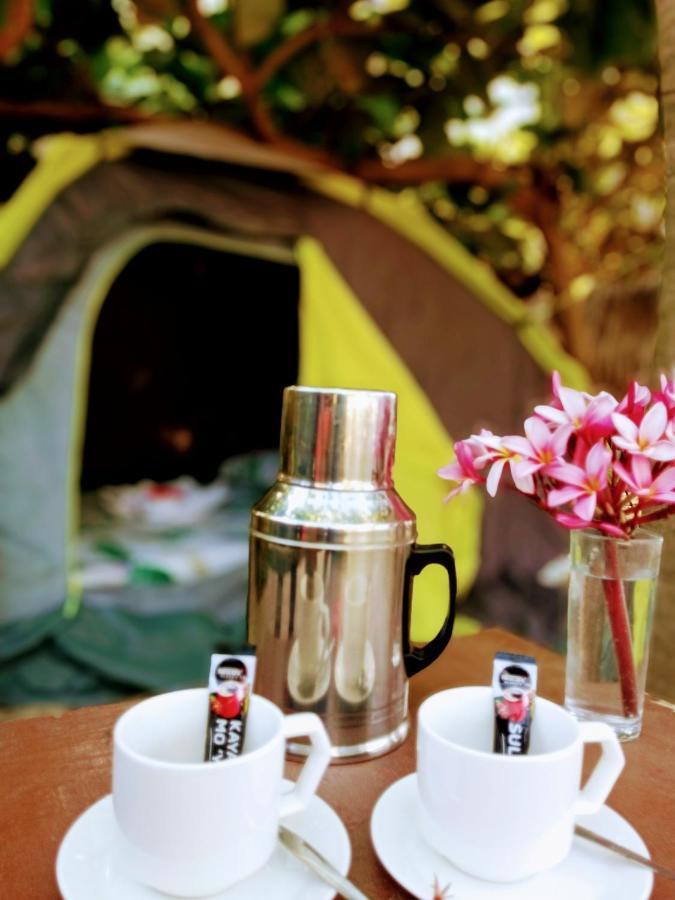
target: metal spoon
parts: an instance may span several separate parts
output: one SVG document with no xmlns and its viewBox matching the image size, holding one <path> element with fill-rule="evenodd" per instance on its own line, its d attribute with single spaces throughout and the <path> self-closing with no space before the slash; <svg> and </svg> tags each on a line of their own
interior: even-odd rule
<svg viewBox="0 0 675 900">
<path fill-rule="evenodd" d="M 370 899 L 346 878 L 327 860 L 316 850 L 299 836 L 280 824 L 279 829 L 279 839 L 286 849 L 308 866 L 312 871 L 338 891 L 345 900 L 368 900 Z"/>
<path fill-rule="evenodd" d="M 675 881 L 675 872 L 665 867 L 653 862 L 653 861 L 606 838 L 581 826 L 575 825 L 575 834 L 583 838 L 596 843 L 626 858 L 651 869 L 656 873 Z"/>
</svg>

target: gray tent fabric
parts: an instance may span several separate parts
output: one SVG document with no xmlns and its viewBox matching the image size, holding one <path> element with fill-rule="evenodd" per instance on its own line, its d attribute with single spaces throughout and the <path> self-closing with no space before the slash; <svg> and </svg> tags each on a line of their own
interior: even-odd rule
<svg viewBox="0 0 675 900">
<path fill-rule="evenodd" d="M 3 587 L 0 602 L 0 623 L 48 612 L 63 603 L 67 590 L 67 574 L 70 567 L 69 526 L 68 516 L 72 471 L 70 462 L 73 440 L 72 404 L 76 375 L 75 356 L 80 327 L 82 298 L 64 311 L 58 328 L 51 329 L 50 340 L 44 342 L 35 358 L 31 375 L 0 404 L 0 492 L 3 506 L 0 529 L 0 583 Z"/>
<path fill-rule="evenodd" d="M 302 233 L 302 198 L 306 193 L 296 186 L 286 191 L 257 184 L 255 179 L 208 173 L 167 171 L 155 165 L 129 161 L 100 164 L 61 193 L 38 222 L 7 268 L 0 273 L 0 294 L 3 299 L 0 316 L 0 393 L 6 393 L 30 365 L 56 315 L 90 259 L 99 249 L 136 226 L 159 221 L 173 221 L 206 226 L 220 232 L 290 241 Z M 275 176 L 284 188 L 290 181 L 286 176 Z"/>
</svg>

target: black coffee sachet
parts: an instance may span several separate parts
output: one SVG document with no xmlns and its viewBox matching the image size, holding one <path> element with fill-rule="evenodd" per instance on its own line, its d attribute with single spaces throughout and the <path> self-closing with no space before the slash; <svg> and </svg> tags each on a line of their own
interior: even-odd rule
<svg viewBox="0 0 675 900">
<path fill-rule="evenodd" d="M 533 657 L 503 652 L 495 654 L 492 684 L 495 708 L 494 752 L 510 755 L 519 755 L 528 753 L 537 681 L 537 663 Z"/>
</svg>

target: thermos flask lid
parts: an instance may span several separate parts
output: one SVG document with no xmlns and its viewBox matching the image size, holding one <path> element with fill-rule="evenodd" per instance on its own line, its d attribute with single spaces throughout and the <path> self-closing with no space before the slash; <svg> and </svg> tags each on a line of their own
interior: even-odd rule
<svg viewBox="0 0 675 900">
<path fill-rule="evenodd" d="M 252 510 L 251 535 L 272 542 L 303 547 L 307 550 L 321 548 L 357 548 L 362 550 L 411 544 L 416 538 L 415 516 L 395 491 L 392 478 L 396 424 L 396 394 L 386 392 L 292 386 L 285 389 L 282 419 L 280 471 L 276 483 Z"/>
<path fill-rule="evenodd" d="M 396 395 L 390 392 L 292 386 L 284 390 L 281 436 L 281 461 L 279 481 L 309 486 L 351 491 L 389 489 L 392 485 L 396 424 Z"/>
</svg>

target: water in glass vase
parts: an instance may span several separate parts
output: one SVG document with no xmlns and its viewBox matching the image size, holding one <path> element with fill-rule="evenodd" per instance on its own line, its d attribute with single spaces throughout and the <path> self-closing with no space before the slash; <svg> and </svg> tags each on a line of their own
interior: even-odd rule
<svg viewBox="0 0 675 900">
<path fill-rule="evenodd" d="M 568 603 L 568 633 L 565 706 L 579 719 L 606 722 L 623 740 L 637 737 L 640 733 L 661 545 L 661 537 L 650 535 L 622 541 L 587 532 L 574 532 L 571 537 L 571 568 Z"/>
</svg>

